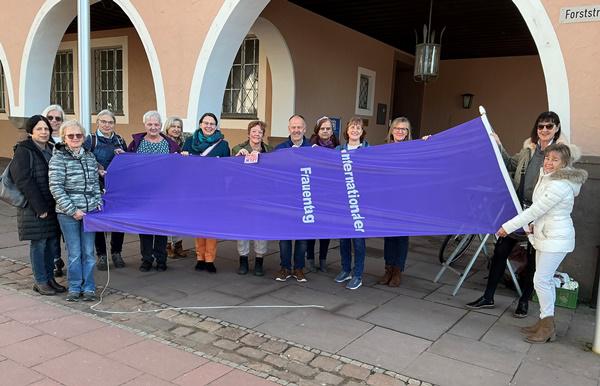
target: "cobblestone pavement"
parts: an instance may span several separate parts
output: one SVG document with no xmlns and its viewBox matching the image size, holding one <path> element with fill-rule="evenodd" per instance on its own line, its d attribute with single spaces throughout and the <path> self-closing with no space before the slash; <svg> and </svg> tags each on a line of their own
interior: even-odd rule
<svg viewBox="0 0 600 386">
<path fill-rule="evenodd" d="M 334 241 L 329 252 L 328 273 L 307 273 L 307 284 L 289 280 L 284 283 L 275 282 L 270 276 L 278 269 L 277 244 L 269 242 L 269 254 L 265 259 L 267 275 L 263 277 L 236 275 L 237 255 L 234 241 L 219 242 L 217 275 L 193 270 L 194 258 L 170 260 L 167 272 L 140 273 L 137 269 L 139 262 L 139 248 L 136 236 L 127 234 L 123 254 L 128 267 L 110 271 L 110 282 L 99 310 L 122 311 L 159 311 L 112 314 L 92 310 L 84 303 L 68 304 L 60 296 L 44 297 L 43 301 L 62 305 L 127 328 L 136 333 L 194 353 L 219 365 L 225 365 L 278 384 L 315 385 L 426 385 L 430 384 L 449 385 L 600 385 L 600 360 L 588 350 L 594 329 L 594 312 L 583 304 L 576 310 L 557 309 L 558 342 L 544 345 L 531 345 L 522 341 L 517 328 L 533 322 L 538 307 L 532 303 L 529 318 L 513 319 L 514 293 L 504 287 L 498 290 L 495 309 L 472 311 L 465 309 L 464 304 L 480 295 L 485 281 L 486 261 L 482 257 L 457 295 L 450 295 L 457 278 L 453 273 L 446 273 L 438 284 L 431 281 L 441 266 L 436 261 L 440 238 L 412 237 L 406 272 L 399 288 L 376 285 L 377 276 L 382 272 L 382 240 L 369 240 L 363 287 L 355 291 L 347 290 L 332 280 L 339 269 L 339 252 Z M 27 243 L 19 242 L 16 233 L 14 209 L 0 205 L 0 287 L 32 295 Z M 196 306 L 294 306 L 318 303 L 324 308 L 190 309 Z M 99 289 L 107 282 L 107 272 L 96 272 Z M 192 240 L 185 240 L 186 247 L 193 245 Z M 169 307 L 185 307 L 175 311 Z"/>
</svg>

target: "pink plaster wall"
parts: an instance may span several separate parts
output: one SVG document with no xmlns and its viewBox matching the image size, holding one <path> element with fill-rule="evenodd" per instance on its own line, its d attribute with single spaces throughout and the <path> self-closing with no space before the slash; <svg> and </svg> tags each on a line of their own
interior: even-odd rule
<svg viewBox="0 0 600 386">
<path fill-rule="evenodd" d="M 547 97 L 545 83 L 540 62 L 538 56 L 453 60 L 446 60 L 441 62 L 439 79 L 425 86 L 424 105 L 421 123 L 421 134 L 432 134 L 479 116 L 478 106 L 483 105 L 486 109 L 490 122 L 501 138 L 504 145 L 512 154 L 520 149 L 524 139 L 528 137 L 534 121 L 539 113 L 547 110 Z M 471 109 L 463 109 L 461 97 L 465 93 L 475 94 Z"/>
</svg>

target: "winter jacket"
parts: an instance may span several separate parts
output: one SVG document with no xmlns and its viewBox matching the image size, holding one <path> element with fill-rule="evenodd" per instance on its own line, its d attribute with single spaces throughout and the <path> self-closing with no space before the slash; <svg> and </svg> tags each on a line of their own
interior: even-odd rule
<svg viewBox="0 0 600 386">
<path fill-rule="evenodd" d="M 246 141 L 235 146 L 232 150 L 232 155 L 236 155 L 241 149 L 246 149 L 250 154 L 253 150 L 250 144 L 249 145 L 249 140 Z M 264 153 L 272 151 L 272 147 L 268 144 L 264 142 L 261 142 L 261 153 Z"/>
<path fill-rule="evenodd" d="M 78 209 L 87 212 L 98 209 L 101 204 L 101 199 L 99 181 L 98 168 L 96 159 L 92 153 L 84 150 L 81 154 L 74 154 L 63 144 L 57 144 L 49 164 L 49 170 L 50 190 L 56 201 L 56 212 L 64 214 L 72 217 Z"/>
<path fill-rule="evenodd" d="M 110 138 L 96 134 L 88 135 L 83 145 L 85 149 L 92 152 L 101 166 L 106 170 L 115 155 L 115 149 L 121 149 L 127 152 L 127 146 L 122 138 L 115 133 Z M 94 136 L 96 139 L 96 143 L 94 148 L 92 150 L 93 140 Z"/>
<path fill-rule="evenodd" d="M 15 147 L 14 157 L 10 165 L 10 172 L 16 186 L 23 194 L 28 201 L 27 207 L 17 209 L 17 225 L 20 240 L 37 240 L 57 237 L 60 233 L 55 211 L 55 201 L 49 189 L 48 172 L 48 162 L 39 148 L 32 139 L 28 139 L 18 143 Z M 47 213 L 47 218 L 39 218 L 43 213 Z M 47 143 L 51 151 L 54 145 Z"/>
<path fill-rule="evenodd" d="M 579 193 L 581 186 L 587 178 L 587 174 L 585 170 L 566 167 L 545 175 L 541 168 L 540 175 L 533 194 L 533 202 L 531 206 L 502 226 L 508 234 L 533 222 L 533 237 L 532 244 L 536 250 L 546 252 L 572 252 L 575 245 L 575 232 L 572 220 L 570 215 L 574 204 L 574 199 Z"/>
<path fill-rule="evenodd" d="M 133 141 L 129 145 L 127 149 L 128 152 L 137 152 L 141 142 L 147 134 L 145 131 L 141 133 L 137 133 L 132 135 Z M 162 133 L 159 135 L 167 141 L 169 146 L 169 153 L 175 153 L 180 152 L 180 148 L 178 144 L 170 138 Z"/>
<path fill-rule="evenodd" d="M 276 151 L 281 149 L 290 148 L 294 147 L 294 143 L 292 142 L 291 137 L 288 136 L 288 139 L 285 141 L 276 146 L 274 149 Z M 312 146 L 310 142 L 307 138 L 303 137 L 303 141 L 300 147 L 305 147 Z"/>
<path fill-rule="evenodd" d="M 515 190 L 519 189 L 521 179 L 527 170 L 530 161 L 534 154 L 536 148 L 536 144 L 532 143 L 530 138 L 527 138 L 524 142 L 521 151 L 513 156 L 510 156 L 503 147 L 499 147 L 507 168 L 512 176 L 512 180 Z M 561 135 L 555 143 L 567 143 L 566 139 Z"/>
</svg>

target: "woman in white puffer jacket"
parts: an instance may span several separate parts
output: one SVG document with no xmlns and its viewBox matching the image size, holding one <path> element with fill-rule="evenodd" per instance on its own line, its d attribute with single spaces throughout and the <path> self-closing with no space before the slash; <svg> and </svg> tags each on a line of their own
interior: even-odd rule
<svg viewBox="0 0 600 386">
<path fill-rule="evenodd" d="M 545 149 L 543 166 L 533 193 L 533 204 L 521 213 L 505 223 L 497 232 L 498 236 L 504 237 L 520 228 L 528 226 L 533 233 L 529 235 L 530 240 L 537 252 L 536 259 L 536 269 L 534 277 L 534 286 L 540 303 L 540 318 L 537 323 L 532 326 L 523 328 L 522 332 L 527 335 L 525 340 L 531 343 L 544 343 L 555 339 L 554 313 L 555 291 L 553 277 L 556 270 L 567 254 L 573 251 L 575 244 L 575 232 L 571 216 L 575 198 L 579 193 L 581 187 L 587 178 L 587 171 L 580 169 L 576 169 L 571 166 L 574 159 L 572 154 L 579 153 L 576 147 L 563 144 L 552 144 Z"/>
</svg>

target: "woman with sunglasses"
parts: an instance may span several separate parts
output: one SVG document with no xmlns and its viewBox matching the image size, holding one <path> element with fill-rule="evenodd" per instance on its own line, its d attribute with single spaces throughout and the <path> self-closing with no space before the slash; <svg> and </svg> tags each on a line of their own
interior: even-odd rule
<svg viewBox="0 0 600 386">
<path fill-rule="evenodd" d="M 314 132 L 309 140 L 313 147 L 317 146 L 334 149 L 339 145 L 339 141 L 334 132 L 333 131 L 333 122 L 329 117 L 324 116 L 318 119 L 314 128 Z M 319 266 L 318 270 L 321 272 L 327 272 L 326 261 L 328 251 L 330 243 L 330 239 L 319 239 Z M 317 272 L 317 268 L 315 262 L 315 248 L 316 240 L 312 239 L 307 241 L 307 261 L 310 272 Z"/>
<path fill-rule="evenodd" d="M 64 119 L 64 111 L 60 105 L 56 104 L 48 105 L 42 112 L 41 115 L 47 118 L 51 126 L 51 130 L 49 142 L 53 144 L 59 141 L 59 129 Z M 61 239 L 60 233 L 57 238 L 54 260 L 55 269 L 54 274 L 57 277 L 62 277 L 63 275 L 64 262 L 61 257 L 61 247 L 60 243 Z"/>
<path fill-rule="evenodd" d="M 550 110 L 540 114 L 535 121 L 529 138 L 526 139 L 520 152 L 511 157 L 503 147 L 498 137 L 494 133 L 494 138 L 498 144 L 508 171 L 512 174 L 512 181 L 523 210 L 532 205 L 533 192 L 544 160 L 544 150 L 553 143 L 566 143 L 565 139 L 561 135 L 560 120 L 558 115 Z M 505 271 L 508 257 L 516 245 L 527 240 L 525 235 L 514 235 L 499 237 L 494 250 L 485 292 L 480 298 L 466 305 L 469 309 L 494 308 L 494 296 L 496 288 L 503 276 Z M 517 318 L 525 318 L 528 313 L 528 303 L 533 291 L 533 278 L 535 271 L 535 251 L 532 245 L 527 241 L 527 263 L 520 282 L 522 293 L 513 316 Z"/>
<path fill-rule="evenodd" d="M 84 149 L 85 129 L 76 121 L 72 120 L 63 123 L 60 128 L 61 143 L 57 144 L 49 164 L 49 178 L 50 190 L 56 201 L 56 210 L 59 222 L 67 247 L 68 294 L 66 300 L 71 302 L 78 301 L 82 294 L 84 301 L 96 301 L 94 275 L 95 261 L 94 254 L 95 232 L 84 232 L 83 219 L 86 213 L 98 209 L 101 205 L 101 197 L 97 161 L 94 154 Z"/>
</svg>

